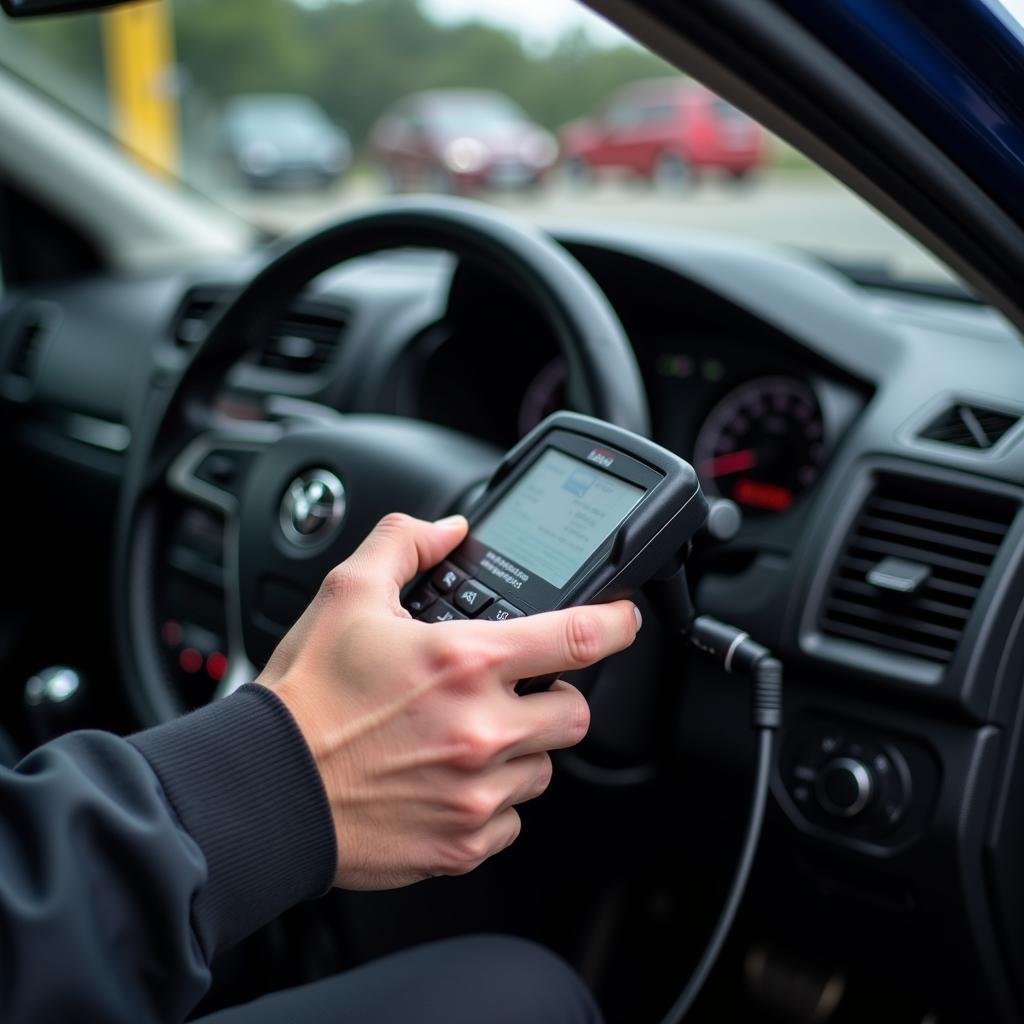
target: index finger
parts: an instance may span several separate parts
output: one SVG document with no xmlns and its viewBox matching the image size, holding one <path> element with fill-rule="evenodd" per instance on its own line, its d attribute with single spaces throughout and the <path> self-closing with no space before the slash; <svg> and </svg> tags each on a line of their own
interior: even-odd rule
<svg viewBox="0 0 1024 1024">
<path fill-rule="evenodd" d="M 640 613 L 632 602 L 624 600 L 602 605 L 587 605 L 499 622 L 479 622 L 472 625 L 488 632 L 488 643 L 498 643 L 504 656 L 501 662 L 501 674 L 509 681 L 585 668 L 631 645 L 641 625 Z"/>
</svg>

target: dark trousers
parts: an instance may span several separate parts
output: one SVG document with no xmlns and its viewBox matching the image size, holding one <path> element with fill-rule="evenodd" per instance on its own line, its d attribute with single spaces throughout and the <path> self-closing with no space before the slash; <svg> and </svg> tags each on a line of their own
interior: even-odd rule
<svg viewBox="0 0 1024 1024">
<path fill-rule="evenodd" d="M 402 952 L 313 984 L 278 992 L 243 1006 L 236 1007 L 205 1017 L 198 1024 L 334 1024 L 567 1024 L 600 1024 L 600 1013 L 585 986 L 562 960 L 543 948 L 523 940 L 500 936 L 471 936 L 433 943 Z"/>
</svg>

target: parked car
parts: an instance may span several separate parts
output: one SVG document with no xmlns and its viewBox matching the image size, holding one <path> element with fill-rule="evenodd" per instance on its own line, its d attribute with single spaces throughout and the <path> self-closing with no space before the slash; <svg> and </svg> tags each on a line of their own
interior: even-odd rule
<svg viewBox="0 0 1024 1024">
<path fill-rule="evenodd" d="M 331 120 L 319 105 L 306 96 L 286 94 L 247 94 L 234 97 L 226 105 L 222 121 L 223 141 L 230 163 L 251 188 L 280 187 L 329 186 L 338 180 L 351 163 L 352 148 L 347 134 Z"/>
<path fill-rule="evenodd" d="M 520 188 L 539 184 L 557 160 L 558 144 L 550 133 L 533 122 L 517 104 L 499 93 L 485 90 L 439 89 L 415 93 L 398 102 L 380 118 L 372 132 L 372 147 L 391 191 L 422 187 L 432 191 L 465 193 L 485 188 Z"/>
<path fill-rule="evenodd" d="M 596 116 L 566 125 L 561 138 L 567 171 L 575 180 L 588 180 L 594 172 L 614 168 L 633 173 L 665 187 L 680 187 L 691 183 L 698 172 L 711 169 L 723 171 L 733 179 L 746 179 L 764 164 L 766 153 L 766 133 L 755 121 L 706 88 L 683 79 L 663 79 L 632 84 L 615 94 Z"/>
</svg>

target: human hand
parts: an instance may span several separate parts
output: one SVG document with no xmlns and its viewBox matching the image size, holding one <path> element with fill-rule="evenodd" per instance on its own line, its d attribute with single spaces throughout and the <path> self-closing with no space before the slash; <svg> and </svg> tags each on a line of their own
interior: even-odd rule
<svg viewBox="0 0 1024 1024">
<path fill-rule="evenodd" d="M 352 889 L 395 888 L 435 875 L 464 874 L 516 840 L 521 825 L 514 806 L 542 794 L 551 779 L 550 751 L 579 743 L 589 727 L 589 709 L 580 692 L 562 680 L 545 692 L 520 697 L 513 689 L 518 679 L 586 667 L 632 644 L 641 621 L 631 601 L 577 608 L 502 622 L 466 621 L 430 624 L 413 620 L 401 606 L 399 594 L 405 583 L 446 556 L 464 538 L 468 524 L 459 516 L 432 524 L 395 513 L 384 518 L 354 553 L 328 575 L 315 599 L 282 641 L 258 681 L 272 689 L 291 711 L 310 748 L 324 782 L 334 819 L 339 857 L 335 885 Z"/>
</svg>

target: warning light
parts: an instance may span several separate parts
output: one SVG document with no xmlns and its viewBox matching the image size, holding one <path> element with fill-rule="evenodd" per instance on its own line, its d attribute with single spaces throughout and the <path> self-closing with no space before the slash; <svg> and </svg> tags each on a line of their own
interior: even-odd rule
<svg viewBox="0 0 1024 1024">
<path fill-rule="evenodd" d="M 228 659 L 223 653 L 216 651 L 208 656 L 206 660 L 206 672 L 213 681 L 220 681 L 226 675 L 228 667 Z"/>
<path fill-rule="evenodd" d="M 193 674 L 197 673 L 201 670 L 204 661 L 203 656 L 199 651 L 191 647 L 186 647 L 180 652 L 178 660 L 180 668 L 185 672 L 189 674 Z"/>
<path fill-rule="evenodd" d="M 742 479 L 736 483 L 733 493 L 734 499 L 740 504 L 769 511 L 780 512 L 787 510 L 793 503 L 794 495 L 791 489 L 780 486 L 748 479 Z"/>
<path fill-rule="evenodd" d="M 720 381 L 723 377 L 725 373 L 725 367 L 723 363 L 716 359 L 708 358 L 701 363 L 701 373 L 704 379 L 712 383 Z"/>
<path fill-rule="evenodd" d="M 656 365 L 656 372 L 663 377 L 672 377 L 682 379 L 687 379 L 694 373 L 695 367 L 694 360 L 689 356 L 681 354 L 664 353 L 657 358 Z"/>
<path fill-rule="evenodd" d="M 181 625 L 177 621 L 171 620 L 167 620 L 163 625 L 161 629 L 161 637 L 165 645 L 169 647 L 176 647 L 182 642 L 183 632 Z"/>
</svg>

